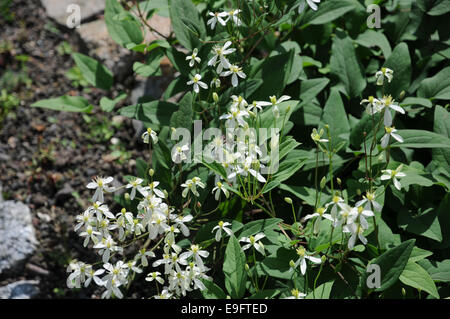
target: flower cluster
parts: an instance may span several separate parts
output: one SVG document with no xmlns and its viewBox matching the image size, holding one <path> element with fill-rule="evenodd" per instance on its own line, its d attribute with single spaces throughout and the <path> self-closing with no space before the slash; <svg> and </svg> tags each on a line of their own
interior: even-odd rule
<svg viewBox="0 0 450 319">
<path fill-rule="evenodd" d="M 107 186 L 113 181 L 113 177 L 103 178 L 99 177 L 86 186 L 94 190 L 93 203 L 84 212 L 76 217 L 77 222 L 75 229 L 84 240 L 83 247 L 91 244 L 101 257 L 102 268 L 94 269 L 94 265 L 78 261 L 71 262 L 67 269 L 69 273 L 67 284 L 69 288 L 89 286 L 92 281 L 99 286 L 105 288 L 101 298 L 124 297 L 121 288 L 129 285 L 135 274 L 140 273 L 149 266 L 148 258 L 156 258 L 154 250 L 159 247 L 163 247 L 163 256 L 152 263 L 153 268 L 164 267 L 164 279 L 161 273 L 155 270 L 148 274 L 146 281 L 155 281 L 157 290 L 159 291 L 158 283 L 162 285 L 166 284 L 155 298 L 172 298 L 186 295 L 186 292 L 196 289 L 205 289 L 201 279 L 209 279 L 206 273 L 209 269 L 205 265 L 203 259 L 208 257 L 209 253 L 203 250 L 198 245 L 192 244 L 186 252 L 176 244 L 180 233 L 186 237 L 191 233 L 187 224 L 193 220 L 193 216 L 189 214 L 175 213 L 175 209 L 169 206 L 167 199 L 167 192 L 158 188 L 159 182 L 154 180 L 144 187 L 144 180 L 140 178 L 131 179 L 124 188 L 131 191 L 127 195 L 131 200 L 135 199 L 139 200 L 136 213 L 129 212 L 124 208 L 115 215 L 104 201 L 104 192 L 109 193 L 118 189 Z M 186 189 L 191 191 L 194 195 L 199 196 L 195 186 L 204 188 L 204 185 L 197 176 L 182 185 L 188 185 Z M 126 258 L 129 253 L 125 253 L 125 247 L 138 243 L 140 239 L 146 239 L 145 244 L 141 245 L 131 258 Z M 156 133 L 148 130 L 148 135 L 143 136 L 144 142 L 151 135 L 153 142 L 157 141 Z M 152 249 L 147 249 L 151 242 L 155 243 Z"/>
<path fill-rule="evenodd" d="M 388 145 L 391 137 L 401 143 L 403 142 L 403 138 L 395 132 L 398 131 L 392 125 L 393 120 L 391 110 L 398 112 L 405 115 L 405 110 L 400 106 L 396 103 L 392 96 L 384 96 L 378 99 L 372 96 L 371 95 L 368 99 L 364 99 L 361 101 L 361 105 L 366 104 L 366 112 L 371 115 L 378 113 L 383 113 L 384 117 L 383 121 L 385 129 L 386 134 L 382 137 L 381 144 L 382 148 L 386 148 Z M 377 85 L 384 85 L 386 78 L 389 84 L 393 78 L 393 71 L 388 68 L 383 68 L 376 73 Z"/>
</svg>

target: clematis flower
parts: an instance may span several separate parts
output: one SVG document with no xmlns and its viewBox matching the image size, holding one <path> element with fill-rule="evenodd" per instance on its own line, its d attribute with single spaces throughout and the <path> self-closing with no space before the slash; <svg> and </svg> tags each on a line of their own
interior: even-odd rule
<svg viewBox="0 0 450 319">
<path fill-rule="evenodd" d="M 218 201 L 220 196 L 220 193 L 223 192 L 227 199 L 229 196 L 229 191 L 225 188 L 224 188 L 222 183 L 221 182 L 217 182 L 216 185 L 217 186 L 213 188 L 212 192 L 215 192 L 215 200 Z"/>
<path fill-rule="evenodd" d="M 95 179 L 86 186 L 89 189 L 95 189 L 95 192 L 92 198 L 93 203 L 94 202 L 98 201 L 102 203 L 104 202 L 104 199 L 103 192 L 113 192 L 115 188 L 107 186 L 107 184 L 111 183 L 113 181 L 113 177 L 108 177 L 104 178 L 102 177 L 98 177 Z"/>
<path fill-rule="evenodd" d="M 363 99 L 360 103 L 361 105 L 366 104 L 366 112 L 370 115 L 372 115 L 381 111 L 383 107 L 382 106 L 382 102 L 370 95 L 368 99 Z"/>
<path fill-rule="evenodd" d="M 320 225 L 322 218 L 328 219 L 334 223 L 334 221 L 333 217 L 329 214 L 325 214 L 325 212 L 327 208 L 323 207 L 319 207 L 315 213 L 306 215 L 304 219 L 307 220 L 316 217 L 316 219 L 314 223 L 314 233 L 316 234 L 318 233 L 320 229 Z"/>
<path fill-rule="evenodd" d="M 142 138 L 144 143 L 149 144 L 150 138 L 150 136 L 152 140 L 155 145 L 158 141 L 157 133 L 150 128 L 147 128 L 147 131 L 142 134 L 141 138 Z"/>
<path fill-rule="evenodd" d="M 199 63 L 201 62 L 201 58 L 198 57 L 198 50 L 199 49 L 195 48 L 192 53 L 192 54 L 187 56 L 186 59 L 187 60 L 189 60 L 189 66 L 192 67 L 194 66 L 195 62 Z"/>
<path fill-rule="evenodd" d="M 383 106 L 385 110 L 384 117 L 384 125 L 387 126 L 391 126 L 392 124 L 392 116 L 390 110 L 391 109 L 402 114 L 405 114 L 405 110 L 401 107 L 395 103 L 395 102 L 392 98 L 392 96 L 386 96 L 388 97 L 383 97 L 381 100 L 382 106 Z"/>
<path fill-rule="evenodd" d="M 365 209 L 370 210 L 370 205 L 371 203 L 375 211 L 381 212 L 382 208 L 382 207 L 379 203 L 375 201 L 375 194 L 370 192 L 367 192 L 366 195 L 363 195 L 363 199 L 359 201 L 356 204 L 356 208 L 365 204 Z"/>
<path fill-rule="evenodd" d="M 384 84 L 384 79 L 386 78 L 388 81 L 389 84 L 392 81 L 393 77 L 393 70 L 384 67 L 379 71 L 377 71 L 375 75 L 376 79 L 377 79 L 376 84 L 380 86 Z"/>
<path fill-rule="evenodd" d="M 211 30 L 213 30 L 218 22 L 223 26 L 227 25 L 226 24 L 226 22 L 223 18 L 229 17 L 228 16 L 228 12 L 209 12 L 208 15 L 212 17 L 207 21 L 207 25 L 211 25 Z"/>
<path fill-rule="evenodd" d="M 239 67 L 235 65 L 229 65 L 229 70 L 223 72 L 219 75 L 225 77 L 231 75 L 231 82 L 233 87 L 236 87 L 238 84 L 238 77 L 239 77 L 245 80 L 246 76 L 244 72 L 242 72 L 242 67 Z"/>
<path fill-rule="evenodd" d="M 386 131 L 385 135 L 381 138 L 381 146 L 384 150 L 386 148 L 389 143 L 390 139 L 390 137 L 392 137 L 396 140 L 401 143 L 404 141 L 402 137 L 400 135 L 396 134 L 397 130 L 393 127 L 385 127 L 385 131 Z"/>
<path fill-rule="evenodd" d="M 219 221 L 218 225 L 213 228 L 212 231 L 212 232 L 216 231 L 215 237 L 216 241 L 220 241 L 222 234 L 222 230 L 227 234 L 230 236 L 233 234 L 232 230 L 227 227 L 227 226 L 231 226 L 231 223 L 227 222 Z"/>
<path fill-rule="evenodd" d="M 195 74 L 195 75 L 192 80 L 188 81 L 187 84 L 188 85 L 193 85 L 194 92 L 198 94 L 200 90 L 199 87 L 206 89 L 208 88 L 208 85 L 205 83 L 201 81 L 202 77 L 200 74 Z"/>
<path fill-rule="evenodd" d="M 284 298 L 287 299 L 304 299 L 305 296 L 306 298 L 306 294 L 299 292 L 299 290 L 297 289 L 290 290 L 292 295 L 291 296 Z"/>
<path fill-rule="evenodd" d="M 314 257 L 308 254 L 306 250 L 303 246 L 300 246 L 300 247 L 296 249 L 297 254 L 299 258 L 295 263 L 293 268 L 297 268 L 300 264 L 300 270 L 303 276 L 306 272 L 307 266 L 306 260 L 310 260 L 312 262 L 316 264 L 320 264 L 322 261 L 320 258 Z"/>
<path fill-rule="evenodd" d="M 213 47 L 214 56 L 208 61 L 208 66 L 215 66 L 218 60 L 219 62 L 217 69 L 217 73 L 222 73 L 223 68 L 227 69 L 230 67 L 230 63 L 226 57 L 225 56 L 233 52 L 237 49 L 231 48 L 228 47 L 233 43 L 231 41 L 227 41 L 224 45 L 223 47 L 217 45 Z"/>
<path fill-rule="evenodd" d="M 392 170 L 388 169 L 389 170 L 382 170 L 383 174 L 384 173 L 381 177 L 381 180 L 387 180 L 392 179 L 393 182 L 395 187 L 399 190 L 401 189 L 401 184 L 398 180 L 397 178 L 404 177 L 407 175 L 403 173 L 402 174 L 401 170 L 403 166 L 402 163 L 396 170 Z"/>
<path fill-rule="evenodd" d="M 302 13 L 304 10 L 306 6 L 306 3 L 307 3 L 310 8 L 315 11 L 319 10 L 318 9 L 318 5 L 317 7 L 316 3 L 320 3 L 321 0 L 306 0 L 306 2 L 305 4 L 305 0 L 302 0 L 300 3 L 298 10 L 298 13 Z"/>
<path fill-rule="evenodd" d="M 263 255 L 265 255 L 264 246 L 260 241 L 262 238 L 266 237 L 264 233 L 259 233 L 254 236 L 244 237 L 239 240 L 239 242 L 241 242 L 248 243 L 242 247 L 243 252 L 251 247 L 254 247 L 257 251 Z"/>
<path fill-rule="evenodd" d="M 131 188 L 130 200 L 131 199 L 132 201 L 135 197 L 136 193 L 136 189 L 141 188 L 140 185 L 143 181 L 143 179 L 139 178 L 137 178 L 129 182 L 126 186 L 127 190 L 129 188 Z"/>
<path fill-rule="evenodd" d="M 186 144 L 182 146 L 177 146 L 173 149 L 172 154 L 172 161 L 175 163 L 180 163 L 185 160 L 187 159 L 186 152 L 189 151 L 189 146 Z"/>
<path fill-rule="evenodd" d="M 351 233 L 351 236 L 348 243 L 348 248 L 352 251 L 354 247 L 356 242 L 356 238 L 359 238 L 361 242 L 365 245 L 367 244 L 367 240 L 363 235 L 363 233 L 365 229 L 361 224 L 357 223 L 350 223 L 352 224 L 345 225 L 343 228 L 343 232 L 346 233 Z"/>
</svg>

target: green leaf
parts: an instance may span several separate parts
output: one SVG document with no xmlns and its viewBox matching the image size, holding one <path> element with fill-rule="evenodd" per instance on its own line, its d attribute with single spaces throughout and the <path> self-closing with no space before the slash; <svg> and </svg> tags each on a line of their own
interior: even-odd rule
<svg viewBox="0 0 450 319">
<path fill-rule="evenodd" d="M 295 50 L 291 50 L 285 53 L 276 55 L 257 62 L 257 63 L 253 65 L 248 75 L 249 79 L 261 79 L 264 81 L 257 91 L 248 99 L 251 100 L 268 100 L 270 95 L 275 95 L 279 98 L 288 82 L 292 68 L 295 52 Z"/>
<path fill-rule="evenodd" d="M 180 44 L 191 51 L 195 48 L 199 46 L 200 42 L 199 40 L 205 38 L 206 34 L 206 29 L 203 21 L 199 15 L 198 11 L 192 1 L 180 0 L 169 0 L 169 10 L 172 26 L 176 37 Z"/>
<path fill-rule="evenodd" d="M 414 247 L 412 251 L 409 259 L 409 263 L 412 262 L 416 262 L 425 259 L 425 258 L 430 256 L 433 255 L 433 252 L 429 251 L 416 247 Z"/>
<path fill-rule="evenodd" d="M 145 77 L 152 76 L 156 76 L 161 75 L 160 62 L 163 57 L 164 57 L 164 53 L 162 49 L 158 48 L 152 51 L 151 51 L 145 63 L 137 62 L 136 61 L 133 65 L 133 71 L 140 75 Z"/>
<path fill-rule="evenodd" d="M 305 298 L 306 299 L 328 299 L 330 298 L 330 294 L 334 283 L 334 281 L 330 281 L 322 284 L 318 287 L 316 287 L 315 291 L 308 294 Z"/>
<path fill-rule="evenodd" d="M 321 121 L 323 125 L 328 124 L 331 137 L 331 141 L 332 149 L 336 149 L 338 145 L 342 142 L 348 144 L 349 135 L 350 131 L 350 127 L 346 111 L 339 92 L 333 88 L 325 105 Z M 323 138 L 327 138 L 325 132 Z"/>
<path fill-rule="evenodd" d="M 112 39 L 117 43 L 125 47 L 131 43 L 136 45 L 142 43 L 144 39 L 140 27 L 140 23 L 128 12 L 121 6 L 117 0 L 106 0 L 105 15 L 105 22 L 109 33 Z"/>
<path fill-rule="evenodd" d="M 392 53 L 386 61 L 384 66 L 393 70 L 394 72 L 393 74 L 394 78 L 390 83 L 386 83 L 386 92 L 392 95 L 394 99 L 398 98 L 402 90 L 407 91 L 410 85 L 411 79 L 412 68 L 411 67 L 411 59 L 409 53 L 408 47 L 406 43 L 399 43 L 394 49 Z"/>
<path fill-rule="evenodd" d="M 425 259 L 418 262 L 430 275 L 431 277 L 434 281 L 445 282 L 450 282 L 450 259 L 445 260 L 441 262 L 431 261 Z"/>
<path fill-rule="evenodd" d="M 272 299 L 276 297 L 276 296 L 280 294 L 280 290 L 276 289 L 266 289 L 264 290 L 260 290 L 253 295 L 248 298 L 249 299 Z"/>
<path fill-rule="evenodd" d="M 193 98 L 192 93 L 188 92 L 179 102 L 179 110 L 173 113 L 170 120 L 170 126 L 176 128 L 185 128 L 190 130 L 192 126 L 193 114 L 192 106 Z"/>
<path fill-rule="evenodd" d="M 419 88 L 417 92 L 417 96 L 422 97 L 428 98 L 433 100 L 437 99 L 446 100 L 450 100 L 450 66 L 443 69 L 438 73 L 432 77 L 426 79 L 422 81 Z"/>
<path fill-rule="evenodd" d="M 155 129 L 159 129 L 160 126 L 169 126 L 171 117 L 174 112 L 178 110 L 178 106 L 172 103 L 161 101 L 150 101 L 152 102 L 140 103 L 136 105 L 127 106 L 119 109 L 119 114 L 127 117 L 136 119 L 142 121 L 146 125 Z"/>
<path fill-rule="evenodd" d="M 116 98 L 112 100 L 106 97 L 102 97 L 100 101 L 100 106 L 103 111 L 107 112 L 111 112 L 114 108 L 116 104 L 127 97 L 127 94 L 125 93 L 121 93 L 123 94 L 119 94 Z"/>
<path fill-rule="evenodd" d="M 268 275 L 275 278 L 284 279 L 290 280 L 293 277 L 294 273 L 290 268 L 289 264 L 291 260 L 297 261 L 298 257 L 294 249 L 287 249 L 281 246 L 275 253 L 266 258 L 262 261 L 261 266 L 262 270 Z"/>
<path fill-rule="evenodd" d="M 434 132 L 448 138 L 450 137 L 450 119 L 449 112 L 441 106 L 437 105 L 435 109 L 434 118 Z M 449 172 L 450 172 L 450 149 L 432 149 L 432 155 L 433 161 L 437 162 L 438 165 L 441 166 Z"/>
<path fill-rule="evenodd" d="M 110 70 L 94 59 L 80 53 L 74 53 L 73 58 L 76 64 L 77 65 L 86 81 L 98 88 L 106 90 L 110 89 L 113 83 L 113 76 Z"/>
<path fill-rule="evenodd" d="M 355 42 L 362 46 L 369 48 L 376 46 L 380 47 L 383 53 L 385 59 L 389 58 L 392 52 L 392 50 L 389 42 L 385 35 L 380 31 L 376 31 L 371 29 L 368 29 L 363 33 L 359 35 Z"/>
<path fill-rule="evenodd" d="M 278 182 L 280 183 L 288 179 L 293 175 L 305 165 L 306 160 L 283 160 L 279 165 L 278 169 L 273 176 L 273 180 Z"/>
<path fill-rule="evenodd" d="M 282 219 L 278 218 L 270 218 L 268 219 L 263 219 L 250 222 L 244 225 L 244 227 L 240 233 L 237 237 L 239 239 L 260 233 L 266 233 L 266 237 L 270 231 L 276 228 L 278 223 L 282 222 Z"/>
<path fill-rule="evenodd" d="M 302 22 L 305 26 L 307 24 L 317 25 L 324 24 L 332 21 L 342 16 L 346 13 L 356 8 L 352 1 L 344 0 L 339 1 L 326 1 L 320 5 L 318 11 L 309 10 L 305 12 Z"/>
<path fill-rule="evenodd" d="M 201 291 L 201 292 L 204 298 L 207 299 L 226 299 L 226 295 L 224 291 L 218 286 L 213 282 L 202 278 L 200 278 L 200 279 L 205 286 L 207 288 Z"/>
<path fill-rule="evenodd" d="M 35 107 L 46 108 L 60 111 L 77 112 L 90 113 L 93 107 L 88 101 L 88 100 L 82 97 L 74 96 L 61 96 L 61 97 L 49 99 L 42 100 L 34 103 L 30 107 Z"/>
<path fill-rule="evenodd" d="M 395 283 L 396 283 L 399 277 L 402 273 L 408 261 L 415 243 L 415 239 L 411 239 L 404 242 L 398 246 L 387 251 L 371 262 L 371 264 L 375 264 L 379 266 L 381 271 L 381 284 L 380 288 L 377 288 L 376 291 L 383 291 L 387 289 Z M 367 289 L 366 283 L 368 275 L 368 273 L 364 272 L 362 277 L 361 282 L 363 289 Z"/>
<path fill-rule="evenodd" d="M 363 69 L 356 55 L 353 43 L 349 37 L 339 31 L 333 41 L 333 43 L 331 51 L 330 68 L 332 74 L 339 78 L 345 89 L 347 95 L 351 97 L 358 97 L 366 86 Z"/>
<path fill-rule="evenodd" d="M 247 278 L 247 274 L 245 270 L 246 258 L 244 253 L 238 241 L 233 234 L 230 238 L 225 251 L 225 259 L 223 265 L 223 270 L 225 277 L 225 286 L 227 290 L 231 297 L 235 299 L 239 299 L 243 297 L 245 293 L 245 286 Z"/>
<path fill-rule="evenodd" d="M 405 284 L 414 288 L 422 290 L 427 292 L 434 297 L 439 299 L 440 298 L 435 284 L 433 280 L 426 270 L 414 262 L 409 262 L 402 273 L 399 278 L 401 282 Z"/>
<path fill-rule="evenodd" d="M 450 148 L 450 139 L 439 134 L 432 132 L 424 130 L 398 130 L 396 133 L 402 137 L 404 141 L 403 143 L 395 142 L 391 144 L 391 148 L 401 147 L 408 148 Z"/>
<path fill-rule="evenodd" d="M 439 242 L 442 241 L 442 234 L 437 215 L 436 209 L 430 208 L 426 209 L 421 207 L 417 213 L 414 213 L 409 210 L 405 208 L 400 211 L 397 217 L 398 224 L 400 228 L 404 229 L 409 232 L 429 238 L 435 240 Z"/>
<path fill-rule="evenodd" d="M 300 100 L 305 101 L 309 101 L 315 98 L 328 84 L 330 80 L 327 78 L 317 78 L 315 79 L 310 79 L 302 81 L 300 85 Z"/>
</svg>

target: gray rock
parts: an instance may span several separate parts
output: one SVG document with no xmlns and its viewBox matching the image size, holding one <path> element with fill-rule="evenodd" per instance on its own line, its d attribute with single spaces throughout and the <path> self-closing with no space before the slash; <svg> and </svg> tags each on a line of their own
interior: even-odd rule
<svg viewBox="0 0 450 319">
<path fill-rule="evenodd" d="M 40 291 L 38 286 L 39 282 L 37 281 L 28 281 L 24 280 L 9 284 L 5 286 L 0 287 L 0 299 L 30 299 L 38 295 Z"/>
<path fill-rule="evenodd" d="M 68 6 L 72 4 L 79 5 L 80 7 L 81 21 L 84 21 L 103 12 L 105 8 L 105 0 L 41 0 L 43 5 L 46 10 L 48 16 L 52 18 L 62 25 L 66 25 L 67 20 L 72 13 L 71 11 L 67 12 Z"/>
<path fill-rule="evenodd" d="M 10 201 L 0 202 L 0 275 L 8 271 L 17 270 L 22 267 L 24 262 L 35 252 L 37 241 L 35 235 L 35 231 L 32 224 L 32 217 L 28 206 L 20 202 Z"/>
</svg>

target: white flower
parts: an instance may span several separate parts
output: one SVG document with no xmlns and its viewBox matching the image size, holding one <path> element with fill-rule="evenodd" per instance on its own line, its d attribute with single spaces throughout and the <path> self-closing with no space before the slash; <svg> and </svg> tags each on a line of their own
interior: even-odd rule
<svg viewBox="0 0 450 319">
<path fill-rule="evenodd" d="M 93 218 L 93 214 L 92 210 L 88 208 L 89 209 L 85 210 L 82 214 L 76 216 L 76 221 L 77 219 L 78 223 L 74 228 L 75 231 L 78 231 L 81 227 L 85 225 L 89 225 L 92 222 Z"/>
<path fill-rule="evenodd" d="M 346 233 L 351 233 L 351 236 L 348 243 L 348 248 L 352 251 L 355 245 L 356 240 L 357 236 L 364 245 L 368 244 L 367 243 L 367 239 L 363 236 L 364 229 L 361 224 L 355 223 L 350 223 L 352 224 L 345 225 L 343 228 L 343 232 Z"/>
<path fill-rule="evenodd" d="M 205 188 L 205 186 L 198 177 L 194 177 L 194 178 L 186 180 L 186 182 L 182 184 L 181 183 L 181 187 L 185 188 L 182 193 L 182 197 L 185 198 L 190 190 L 196 197 L 200 196 L 200 194 L 198 192 L 196 187 L 198 186 L 201 188 Z"/>
<path fill-rule="evenodd" d="M 376 72 L 375 76 L 377 80 L 376 83 L 376 84 L 380 86 L 384 84 L 384 79 L 385 77 L 388 81 L 389 84 L 392 81 L 393 77 L 393 70 L 392 70 L 388 68 L 382 68 L 380 71 Z"/>
<path fill-rule="evenodd" d="M 194 66 L 195 62 L 200 63 L 201 61 L 201 59 L 197 56 L 198 54 L 198 50 L 199 49 L 195 48 L 192 54 L 187 56 L 186 59 L 187 60 L 189 60 L 189 66 L 192 67 Z"/>
<path fill-rule="evenodd" d="M 225 188 L 221 182 L 217 182 L 216 184 L 217 186 L 213 188 L 212 192 L 216 191 L 215 192 L 215 200 L 218 201 L 220 196 L 221 190 L 225 195 L 227 199 L 229 197 L 229 193 L 227 189 Z"/>
<path fill-rule="evenodd" d="M 99 269 L 95 271 L 91 268 L 86 272 L 86 274 L 87 278 L 84 285 L 86 287 L 88 287 L 93 278 L 95 283 L 99 286 L 103 286 L 107 283 L 106 282 L 102 280 L 99 276 L 103 274 L 106 271 L 103 269 Z"/>
<path fill-rule="evenodd" d="M 242 23 L 238 16 L 238 14 L 243 10 L 237 9 L 239 10 L 232 10 L 228 12 L 228 15 L 229 17 L 227 21 L 231 19 L 235 25 L 240 26 Z"/>
<path fill-rule="evenodd" d="M 136 194 L 136 190 L 140 185 L 143 181 L 143 179 L 139 178 L 135 178 L 135 179 L 129 182 L 126 186 L 127 190 L 129 188 L 133 189 L 131 190 L 130 199 L 132 200 L 134 199 Z"/>
<path fill-rule="evenodd" d="M 298 291 L 300 290 L 296 289 L 293 289 L 291 292 L 292 295 L 288 297 L 284 298 L 287 299 L 305 299 L 303 298 L 307 295 Z"/>
<path fill-rule="evenodd" d="M 393 127 L 385 127 L 385 131 L 386 131 L 385 135 L 381 138 L 381 146 L 383 149 L 386 148 L 389 143 L 391 135 L 395 140 L 396 140 L 401 143 L 404 141 L 402 137 L 400 135 L 396 134 L 397 130 Z"/>
<path fill-rule="evenodd" d="M 245 109 L 245 108 L 248 104 L 246 100 L 241 96 L 232 95 L 231 97 L 232 101 L 231 108 L 240 109 Z"/>
<path fill-rule="evenodd" d="M 231 80 L 233 88 L 234 86 L 235 88 L 238 84 L 238 76 L 243 79 L 247 78 L 244 72 L 242 72 L 242 67 L 239 67 L 235 65 L 229 65 L 229 70 L 224 72 L 220 73 L 220 76 L 226 77 L 227 76 L 232 75 Z"/>
<path fill-rule="evenodd" d="M 214 46 L 213 49 L 214 55 L 208 62 L 208 66 L 215 66 L 218 60 L 219 60 L 219 64 L 217 68 L 217 73 L 222 73 L 223 68 L 228 69 L 230 66 L 228 59 L 224 56 L 234 52 L 236 49 L 232 48 L 228 49 L 228 48 L 232 43 L 231 41 L 227 41 L 224 45 L 223 47 L 218 46 Z"/>
<path fill-rule="evenodd" d="M 335 220 L 337 219 L 338 215 L 338 208 L 340 203 L 344 203 L 344 201 L 340 196 L 334 195 L 331 202 L 327 203 L 325 206 L 325 207 L 327 210 L 329 206 L 332 206 L 330 213 L 331 217 Z"/>
<path fill-rule="evenodd" d="M 360 103 L 361 105 L 366 104 L 366 112 L 370 115 L 372 115 L 381 111 L 383 107 L 381 101 L 373 97 L 374 96 L 369 96 L 369 98 L 367 99 L 363 99 Z"/>
<path fill-rule="evenodd" d="M 349 216 L 353 222 L 358 222 L 364 229 L 368 229 L 369 225 L 366 219 L 366 217 L 372 217 L 375 215 L 372 211 L 364 209 L 363 206 L 357 206 L 359 207 L 354 207 L 350 212 Z"/>
<path fill-rule="evenodd" d="M 213 17 L 207 21 L 207 25 L 211 25 L 211 30 L 213 30 L 214 29 L 217 22 L 218 22 L 223 26 L 227 25 L 226 24 L 226 21 L 222 19 L 229 16 L 227 12 L 209 12 L 208 14 Z"/>
<path fill-rule="evenodd" d="M 329 214 L 325 214 L 326 208 L 324 207 L 318 207 L 316 213 L 310 214 L 309 214 L 306 216 L 305 216 L 304 220 L 308 220 L 308 219 L 316 217 L 316 219 L 314 223 L 314 233 L 316 234 L 319 232 L 320 228 L 320 223 L 322 219 L 323 218 L 327 219 L 333 222 L 334 224 L 334 220 L 333 217 Z"/>
<path fill-rule="evenodd" d="M 105 264 L 109 261 L 111 254 L 111 252 L 120 252 L 123 250 L 122 247 L 117 246 L 115 242 L 112 238 L 111 236 L 108 237 L 103 239 L 92 248 L 96 249 L 100 249 L 98 254 L 102 255 L 102 260 Z"/>
<path fill-rule="evenodd" d="M 166 286 L 159 295 L 154 296 L 155 299 L 170 299 L 173 295 L 173 294 L 169 292 L 169 291 Z"/>
<path fill-rule="evenodd" d="M 395 187 L 399 190 L 401 189 L 401 185 L 397 178 L 404 177 L 407 175 L 401 172 L 400 172 L 402 168 L 402 165 L 401 165 L 395 170 L 386 169 L 388 170 L 382 170 L 383 174 L 384 173 L 381 177 L 381 180 L 387 180 L 392 179 Z"/>
<path fill-rule="evenodd" d="M 193 217 L 193 216 L 189 214 L 184 216 L 180 215 L 176 216 L 176 217 L 174 220 L 175 223 L 179 226 L 182 233 L 185 237 L 188 237 L 190 235 L 190 231 L 188 227 L 184 224 L 192 221 Z"/>
<path fill-rule="evenodd" d="M 241 175 L 245 177 L 250 173 L 253 176 L 260 182 L 262 183 L 266 183 L 266 179 L 256 170 L 253 168 L 255 163 L 257 165 L 255 166 L 260 166 L 259 161 L 254 159 L 250 156 L 244 159 L 246 160 L 244 161 L 243 166 L 236 166 L 236 167 L 235 171 L 228 175 L 228 179 L 232 179 L 237 175 Z"/>
<path fill-rule="evenodd" d="M 86 279 L 86 273 L 90 271 L 88 270 L 92 267 L 84 262 L 72 261 L 67 268 L 67 272 L 71 272 L 71 273 L 68 277 L 66 283 L 69 289 L 70 288 L 79 288 L 81 287 L 81 283 L 84 283 Z"/>
<path fill-rule="evenodd" d="M 328 142 L 328 139 L 323 139 L 321 138 L 324 133 L 324 131 L 322 128 L 319 133 L 317 131 L 314 127 L 311 135 L 312 140 L 317 144 L 320 143 L 324 143 Z"/>
<path fill-rule="evenodd" d="M 215 237 L 216 241 L 220 241 L 222 234 L 222 230 L 230 236 L 233 234 L 232 230 L 228 228 L 227 227 L 227 226 L 231 226 L 231 223 L 227 222 L 219 221 L 218 225 L 213 228 L 212 231 L 212 232 L 217 231 L 215 235 Z"/>
<path fill-rule="evenodd" d="M 306 3 L 307 3 L 310 8 L 315 11 L 318 10 L 318 5 L 317 7 L 316 3 L 320 3 L 321 0 L 306 0 L 306 2 L 305 4 L 305 0 L 301 0 L 301 1 L 299 5 L 298 12 L 299 14 L 303 12 L 306 6 Z"/>
<path fill-rule="evenodd" d="M 255 115 L 259 112 L 257 111 L 262 111 L 262 106 L 264 106 L 260 103 L 262 102 L 257 101 L 253 101 L 252 104 L 251 103 L 247 109 L 248 111 L 252 111 Z"/>
<path fill-rule="evenodd" d="M 245 127 L 247 123 L 246 123 L 244 119 L 245 117 L 249 117 L 249 113 L 245 110 L 241 110 L 236 108 L 231 107 L 229 113 L 223 115 L 218 118 L 221 119 L 226 119 L 226 126 L 231 128 L 236 127 L 236 123 L 239 126 Z"/>
<path fill-rule="evenodd" d="M 216 77 L 212 79 L 210 83 L 211 88 L 212 87 L 215 86 L 216 88 L 220 88 L 221 82 L 221 80 L 217 77 Z"/>
<path fill-rule="evenodd" d="M 202 78 L 200 74 L 196 74 L 193 78 L 193 79 L 187 82 L 187 85 L 192 85 L 193 83 L 193 88 L 195 93 L 199 93 L 200 90 L 199 87 L 203 87 L 201 88 L 206 89 L 208 88 L 208 85 L 205 83 L 199 80 Z"/>
<path fill-rule="evenodd" d="M 239 240 L 241 242 L 248 243 L 242 247 L 243 252 L 244 251 L 251 247 L 253 247 L 259 252 L 263 255 L 265 255 L 264 246 L 260 241 L 262 238 L 267 237 L 262 233 L 260 233 L 254 236 L 244 237 Z"/>
<path fill-rule="evenodd" d="M 381 212 L 382 208 L 382 207 L 379 203 L 375 201 L 375 194 L 370 192 L 367 192 L 366 195 L 363 195 L 363 199 L 359 201 L 356 203 L 356 207 L 358 207 L 364 204 L 366 204 L 365 207 L 366 210 L 370 210 L 370 205 L 371 203 L 375 211 Z"/>
<path fill-rule="evenodd" d="M 91 225 L 87 225 L 86 229 L 85 231 L 80 233 L 79 236 L 82 237 L 86 237 L 83 243 L 83 246 L 86 247 L 89 243 L 90 239 L 91 240 L 96 244 L 99 242 L 99 238 L 101 238 L 101 233 L 95 230 Z"/>
<path fill-rule="evenodd" d="M 160 277 L 161 273 L 156 271 L 155 272 L 149 273 L 145 279 L 145 280 L 150 282 L 154 280 L 155 280 L 161 284 L 164 284 L 164 280 L 161 276 Z"/>
<path fill-rule="evenodd" d="M 209 252 L 199 249 L 201 248 L 197 245 L 191 245 L 190 249 L 186 252 L 182 253 L 179 257 L 183 259 L 187 259 L 192 256 L 193 256 L 194 259 L 197 265 L 202 269 L 204 268 L 204 264 L 202 258 L 206 258 L 209 256 Z"/>
<path fill-rule="evenodd" d="M 189 151 L 189 147 L 188 144 L 186 144 L 180 147 L 180 146 L 175 146 L 172 152 L 172 161 L 175 163 L 180 163 L 185 160 L 187 159 L 186 152 Z"/>
<path fill-rule="evenodd" d="M 141 248 L 134 258 L 134 260 L 140 260 L 140 262 L 143 267 L 147 267 L 148 265 L 148 263 L 147 258 L 151 258 L 155 257 L 155 254 L 151 251 L 146 251 L 145 248 Z"/>
<path fill-rule="evenodd" d="M 384 117 L 384 125 L 388 127 L 392 125 L 392 116 L 390 112 L 390 108 L 391 109 L 405 115 L 405 110 L 401 107 L 398 105 L 394 103 L 396 102 L 392 99 L 392 95 L 387 97 L 383 97 L 381 100 L 382 106 L 384 106 L 385 110 Z"/>
<path fill-rule="evenodd" d="M 98 222 L 104 219 L 103 217 L 105 216 L 108 218 L 113 219 L 115 218 L 113 214 L 110 211 L 106 204 L 103 204 L 99 201 L 98 201 L 88 208 L 89 211 L 96 214 Z"/>
<path fill-rule="evenodd" d="M 95 179 L 86 186 L 89 189 L 95 189 L 95 192 L 93 198 L 92 196 L 92 201 L 94 202 L 99 201 L 103 204 L 104 200 L 103 192 L 110 192 L 114 191 L 114 188 L 106 186 L 113 181 L 113 177 L 109 177 L 105 178 L 101 177 L 98 177 Z"/>
<path fill-rule="evenodd" d="M 152 140 L 155 145 L 158 141 L 157 133 L 153 130 L 151 128 L 147 128 L 147 131 L 142 134 L 141 138 L 142 138 L 144 143 L 149 144 L 150 140 L 150 136 Z"/>
<path fill-rule="evenodd" d="M 307 266 L 306 260 L 310 260 L 312 262 L 316 264 L 320 264 L 322 259 L 308 255 L 307 251 L 306 250 L 303 246 L 300 246 L 300 247 L 296 249 L 297 254 L 299 258 L 295 263 L 293 268 L 297 268 L 300 264 L 300 269 L 303 276 L 306 272 Z"/>
</svg>

